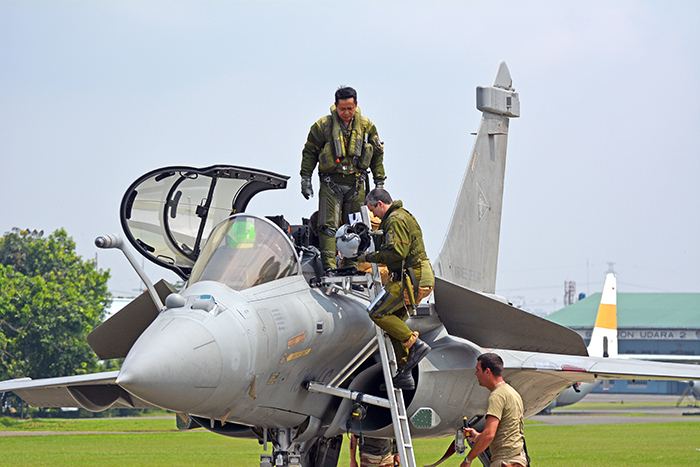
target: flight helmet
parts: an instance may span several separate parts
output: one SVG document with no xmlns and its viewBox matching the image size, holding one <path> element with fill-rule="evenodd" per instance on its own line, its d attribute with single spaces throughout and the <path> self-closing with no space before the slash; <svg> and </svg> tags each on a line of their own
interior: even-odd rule
<svg viewBox="0 0 700 467">
<path fill-rule="evenodd" d="M 226 236 L 226 240 L 230 248 L 251 248 L 255 242 L 256 236 L 255 227 L 252 222 L 239 220 L 233 223 Z"/>
<path fill-rule="evenodd" d="M 336 245 L 337 249 L 343 257 L 354 258 L 366 252 L 370 245 L 371 240 L 369 234 L 369 229 L 366 224 L 359 222 L 353 225 L 345 224 L 338 229 L 335 235 Z"/>
</svg>

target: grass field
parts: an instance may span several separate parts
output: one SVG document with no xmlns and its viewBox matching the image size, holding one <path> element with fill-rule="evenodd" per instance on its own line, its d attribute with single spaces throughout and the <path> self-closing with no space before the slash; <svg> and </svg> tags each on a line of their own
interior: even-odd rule
<svg viewBox="0 0 700 467">
<path fill-rule="evenodd" d="M 262 449 L 257 441 L 227 438 L 198 429 L 186 432 L 177 432 L 174 419 L 133 418 L 128 419 L 33 420 L 23 421 L 0 419 L 0 466 L 136 466 L 141 465 L 170 467 L 203 465 L 209 467 L 226 466 L 257 467 Z M 681 466 L 700 465 L 700 422 L 675 422 L 671 423 L 564 426 L 554 426 L 532 423 L 526 425 L 525 433 L 534 467 L 619 466 Z M 451 442 L 450 438 L 428 440 L 414 440 L 417 464 L 423 465 L 435 462 Z M 2 436 L 2 431 L 52 432 L 51 435 L 36 434 L 32 436 Z M 349 466 L 348 446 L 345 442 L 339 466 Z M 462 458 L 453 457 L 441 465 L 458 466 Z M 76 434 L 58 434 L 67 431 Z"/>
</svg>

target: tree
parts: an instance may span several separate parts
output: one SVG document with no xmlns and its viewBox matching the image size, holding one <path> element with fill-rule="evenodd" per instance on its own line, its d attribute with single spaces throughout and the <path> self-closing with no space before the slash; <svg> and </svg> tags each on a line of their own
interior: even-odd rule
<svg viewBox="0 0 700 467">
<path fill-rule="evenodd" d="M 75 251 L 75 242 L 62 228 L 45 238 L 43 231 L 14 229 L 0 238 L 0 380 L 28 376 L 34 378 L 80 374 L 96 370 L 98 366 L 98 359 L 86 342 L 86 335 L 103 320 L 106 308 L 111 302 L 111 296 L 107 290 L 109 271 L 96 271 L 93 260 L 84 261 Z"/>
</svg>

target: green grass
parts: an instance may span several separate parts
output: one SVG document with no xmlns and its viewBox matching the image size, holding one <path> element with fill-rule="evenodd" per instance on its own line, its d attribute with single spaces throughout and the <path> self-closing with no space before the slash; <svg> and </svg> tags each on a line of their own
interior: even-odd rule
<svg viewBox="0 0 700 467">
<path fill-rule="evenodd" d="M 260 451 L 256 441 L 232 439 L 199 430 L 191 432 L 168 433 L 69 435 L 18 437 L 0 437 L 0 466 L 69 466 L 73 467 L 92 466 L 135 466 L 144 465 L 165 467 L 202 465 L 211 466 L 258 466 Z"/>
<path fill-rule="evenodd" d="M 118 418 L 112 419 L 108 418 L 96 419 L 35 419 L 21 420 L 10 418 L 0 418 L 0 432 L 5 431 L 63 431 L 76 432 L 85 431 L 120 432 L 124 431 L 137 432 L 155 431 L 159 432 L 170 431 L 177 431 L 174 415 L 164 418 Z"/>
<path fill-rule="evenodd" d="M 0 466 L 105 466 L 144 465 L 165 467 L 203 465 L 210 467 L 224 466 L 257 467 L 262 448 L 255 440 L 234 439 L 213 434 L 200 429 L 186 432 L 176 432 L 174 419 L 135 419 L 42 420 L 24 421 L 1 430 L 46 431 L 87 431 L 106 432 L 101 434 L 51 435 L 9 437 L 0 435 Z M 672 423 L 564 426 L 527 424 L 525 430 L 528 447 L 535 467 L 618 466 L 679 466 L 700 465 L 700 422 L 676 422 Z M 429 440 L 414 440 L 417 465 L 431 464 L 440 458 L 450 443 L 450 438 Z M 347 442 L 344 443 L 339 466 L 349 466 Z M 461 458 L 454 457 L 441 465 L 458 466 Z M 131 431 L 125 434 L 111 434 L 112 431 Z"/>
<path fill-rule="evenodd" d="M 589 425 L 565 426 L 537 426 L 527 427 L 525 432 L 529 450 L 538 467 L 553 466 L 575 467 L 580 466 L 679 466 L 700 465 L 700 422 L 675 422 L 673 423 Z"/>
</svg>

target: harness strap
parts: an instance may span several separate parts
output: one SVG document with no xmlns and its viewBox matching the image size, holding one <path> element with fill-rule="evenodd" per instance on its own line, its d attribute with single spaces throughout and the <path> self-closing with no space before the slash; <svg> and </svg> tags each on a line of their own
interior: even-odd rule
<svg viewBox="0 0 700 467">
<path fill-rule="evenodd" d="M 413 296 L 412 305 L 415 309 L 418 297 L 419 291 L 419 283 L 415 274 L 415 272 L 412 266 L 408 266 L 407 270 L 409 277 L 413 286 Z"/>
<path fill-rule="evenodd" d="M 319 174 L 320 178 L 320 180 L 326 184 L 330 190 L 338 196 L 342 198 L 343 194 L 342 190 L 339 185 L 334 182 L 330 175 L 326 174 L 325 175 Z"/>
</svg>

